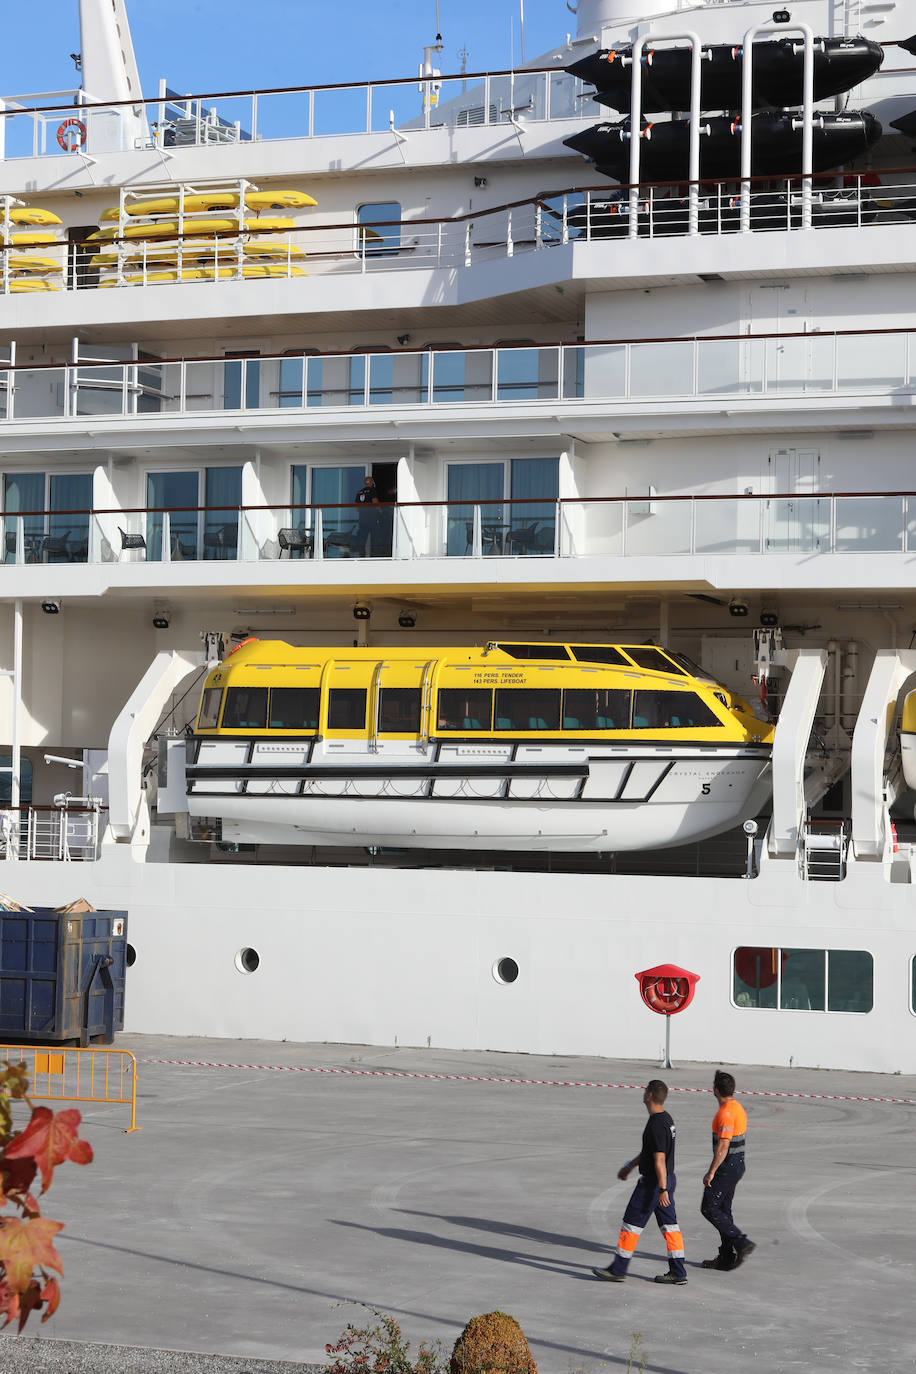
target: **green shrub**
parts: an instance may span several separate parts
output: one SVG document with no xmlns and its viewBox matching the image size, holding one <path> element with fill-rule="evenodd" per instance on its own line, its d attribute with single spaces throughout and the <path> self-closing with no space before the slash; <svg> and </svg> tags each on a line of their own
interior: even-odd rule
<svg viewBox="0 0 916 1374">
<path fill-rule="evenodd" d="M 537 1374 L 537 1367 L 521 1328 L 515 1319 L 502 1312 L 497 1311 L 473 1317 L 468 1322 L 455 1344 L 449 1364 L 450 1374 Z"/>
</svg>

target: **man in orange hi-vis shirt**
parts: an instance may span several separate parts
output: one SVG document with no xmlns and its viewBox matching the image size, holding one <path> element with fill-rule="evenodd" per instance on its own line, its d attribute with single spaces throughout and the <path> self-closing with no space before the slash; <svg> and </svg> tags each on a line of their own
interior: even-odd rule
<svg viewBox="0 0 916 1374">
<path fill-rule="evenodd" d="M 703 1261 L 703 1268 L 729 1270 L 739 1266 L 755 1249 L 755 1245 L 735 1224 L 732 1214 L 734 1192 L 745 1171 L 745 1152 L 747 1117 L 743 1107 L 734 1100 L 735 1078 L 725 1071 L 717 1071 L 714 1077 L 713 1091 L 719 1105 L 713 1120 L 713 1159 L 703 1180 L 704 1192 L 700 1213 L 718 1230 L 721 1246 L 715 1259 Z"/>
<path fill-rule="evenodd" d="M 669 1264 L 668 1271 L 655 1276 L 655 1283 L 681 1285 L 687 1284 L 683 1239 L 675 1212 L 674 1196 L 676 1181 L 674 1170 L 675 1125 L 665 1106 L 668 1088 L 662 1080 L 651 1080 L 646 1087 L 642 1099 L 650 1116 L 644 1130 L 640 1154 L 629 1161 L 618 1171 L 618 1178 L 625 1180 L 633 1168 L 638 1166 L 640 1177 L 625 1210 L 615 1258 L 607 1268 L 592 1267 L 596 1278 L 617 1283 L 624 1283 L 628 1266 L 642 1231 L 653 1214 L 665 1238 Z"/>
</svg>

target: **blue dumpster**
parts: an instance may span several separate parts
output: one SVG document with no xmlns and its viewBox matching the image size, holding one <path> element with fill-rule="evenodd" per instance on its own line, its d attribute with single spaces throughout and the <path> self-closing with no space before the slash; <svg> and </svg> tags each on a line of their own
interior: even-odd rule
<svg viewBox="0 0 916 1374">
<path fill-rule="evenodd" d="M 44 1042 L 110 1043 L 123 1025 L 127 938 L 127 915 L 125 911 L 57 910 L 50 908 L 11 911 L 0 907 L 0 1037 L 9 1044 L 29 1039 Z"/>
</svg>

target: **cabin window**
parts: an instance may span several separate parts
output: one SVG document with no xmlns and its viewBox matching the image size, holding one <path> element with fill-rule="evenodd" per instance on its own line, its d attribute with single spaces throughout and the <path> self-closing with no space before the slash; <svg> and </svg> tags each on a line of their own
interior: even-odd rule
<svg viewBox="0 0 916 1374">
<path fill-rule="evenodd" d="M 631 692 L 619 689 L 568 689 L 563 694 L 563 728 L 570 730 L 615 730 L 628 729 L 630 725 Z"/>
<path fill-rule="evenodd" d="M 652 647 L 628 648 L 626 652 L 630 659 L 640 667 L 649 670 L 666 672 L 670 674 L 681 674 L 685 671 L 658 649 Z"/>
<path fill-rule="evenodd" d="M 514 689 L 496 689 L 496 729 L 526 731 L 559 729 L 560 713 L 560 691 L 552 689 L 539 689 L 518 688 Z"/>
<path fill-rule="evenodd" d="M 440 689 L 438 696 L 437 731 L 491 731 L 493 694 L 489 689 L 458 689 Z"/>
<path fill-rule="evenodd" d="M 734 1002 L 739 1007 L 746 1007 L 788 1010 L 842 1012 L 863 1014 L 873 1010 L 873 957 L 867 951 L 741 947 L 734 952 Z"/>
<path fill-rule="evenodd" d="M 618 649 L 607 646 L 596 645 L 594 646 L 575 646 L 572 651 L 576 660 L 582 662 L 608 664 L 617 666 L 630 667 L 630 663 Z"/>
<path fill-rule="evenodd" d="M 695 693 L 672 691 L 643 691 L 636 691 L 633 718 L 633 729 L 662 729 L 722 727 L 723 723 Z"/>
<path fill-rule="evenodd" d="M 222 696 L 222 688 L 215 687 L 205 689 L 203 693 L 198 725 L 198 729 L 213 729 L 217 727 Z"/>
<path fill-rule="evenodd" d="M 316 731 L 318 724 L 319 698 L 319 688 L 273 688 L 270 693 L 270 707 L 269 724 L 271 729 Z"/>
<path fill-rule="evenodd" d="M 364 730 L 366 719 L 366 689 L 332 688 L 329 693 L 328 728 L 335 730 Z"/>
<path fill-rule="evenodd" d="M 227 691 L 222 724 L 224 728 L 237 728 L 266 729 L 267 718 L 268 689 L 264 687 L 230 687 Z"/>
<path fill-rule="evenodd" d="M 517 659 L 568 660 L 569 656 L 565 646 L 545 644 L 506 644 L 500 643 L 497 647 L 511 657 Z"/>
<path fill-rule="evenodd" d="M 378 732 L 405 733 L 418 733 L 420 728 L 421 700 L 421 692 L 418 688 L 383 688 L 380 694 Z"/>
<path fill-rule="evenodd" d="M 357 250 L 364 250 L 367 257 L 394 256 L 399 251 L 401 243 L 401 230 L 402 206 L 396 202 L 362 204 L 357 210 Z"/>
</svg>

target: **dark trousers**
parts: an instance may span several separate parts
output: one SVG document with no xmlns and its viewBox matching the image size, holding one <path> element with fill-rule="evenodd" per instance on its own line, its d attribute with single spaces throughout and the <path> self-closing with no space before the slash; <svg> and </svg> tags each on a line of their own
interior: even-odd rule
<svg viewBox="0 0 916 1374">
<path fill-rule="evenodd" d="M 701 1205 L 701 1214 L 718 1231 L 720 1239 L 719 1259 L 724 1267 L 733 1267 L 737 1257 L 737 1250 L 747 1244 L 748 1238 L 734 1222 L 732 1214 L 733 1197 L 737 1186 L 745 1172 L 743 1163 L 740 1167 L 719 1168 L 709 1186 L 705 1188 Z"/>
<path fill-rule="evenodd" d="M 686 1277 L 683 1238 L 677 1221 L 674 1199 L 676 1180 L 674 1173 L 668 1173 L 669 1204 L 664 1207 L 659 1204 L 659 1191 L 655 1180 L 641 1175 L 626 1207 L 619 1237 L 616 1255 L 610 1267 L 612 1272 L 619 1275 L 625 1274 L 643 1229 L 653 1214 L 665 1238 L 670 1271 L 681 1277 Z"/>
</svg>

